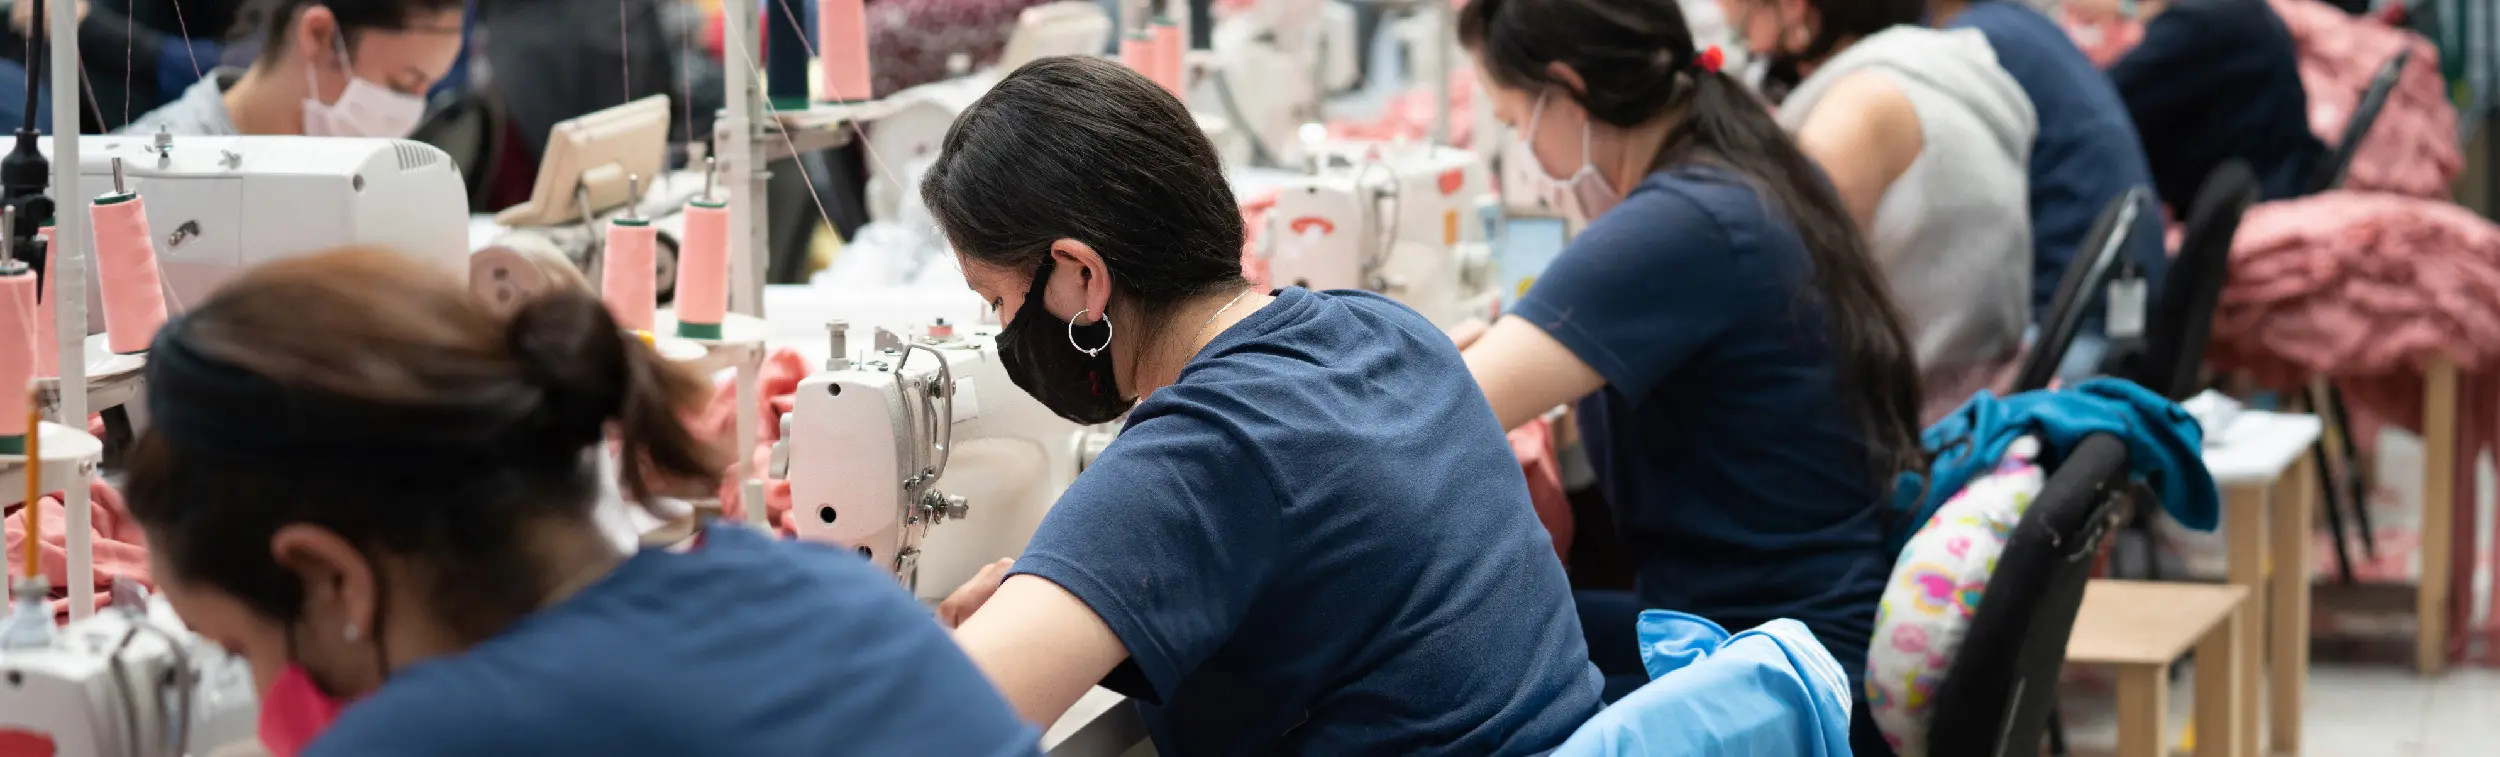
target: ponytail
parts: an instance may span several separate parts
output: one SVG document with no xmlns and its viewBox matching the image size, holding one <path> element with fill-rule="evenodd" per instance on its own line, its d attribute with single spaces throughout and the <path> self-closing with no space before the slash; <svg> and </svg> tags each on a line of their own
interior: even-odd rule
<svg viewBox="0 0 2500 757">
<path fill-rule="evenodd" d="M 1596 121 L 1626 128 L 1674 117 L 1650 170 L 1691 163 L 1719 164 L 1748 179 L 1791 221 L 1808 253 L 1813 270 L 1801 307 L 1819 306 L 1836 363 L 1836 387 L 1857 415 L 1878 487 L 1888 487 L 1897 472 L 1923 472 L 1928 458 L 1919 440 L 1920 379 L 1903 317 L 1859 230 L 1826 177 L 1775 121 L 1766 102 L 1706 59 L 1696 45 L 1676 3 L 1647 0 L 1473 0 L 1460 11 L 1458 38 L 1476 54 L 1492 83 L 1532 91 L 1551 86 L 1570 94 Z M 1548 72 L 1559 61 L 1581 76 L 1585 86 L 1575 91 Z"/>
<path fill-rule="evenodd" d="M 546 389 L 550 451 L 559 454 L 573 453 L 604 438 L 612 424 L 617 437 L 622 481 L 631 499 L 647 507 L 653 506 L 655 480 L 716 491 L 725 465 L 717 448 L 696 439 L 681 420 L 685 414 L 699 409 L 708 395 L 704 382 L 678 365 L 666 361 L 639 337 L 625 333 L 604 304 L 586 291 L 559 288 L 516 310 L 505 330 L 511 351 L 522 372 Z"/>
</svg>

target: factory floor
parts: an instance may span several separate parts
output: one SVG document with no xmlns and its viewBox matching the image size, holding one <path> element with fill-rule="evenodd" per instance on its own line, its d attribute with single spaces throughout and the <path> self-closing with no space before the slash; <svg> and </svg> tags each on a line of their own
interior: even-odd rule
<svg viewBox="0 0 2500 757">
<path fill-rule="evenodd" d="M 2486 757 L 2500 753 L 2500 670 L 2458 668 L 2437 679 L 2420 677 L 2401 665 L 2320 662 L 2312 665 L 2304 711 L 2302 755 L 2308 757 Z M 2111 755 L 2116 741 L 2113 701 L 2108 685 L 2084 679 L 2067 684 L 2064 708 L 2072 753 L 2080 757 Z M 2179 676 L 2169 699 L 2171 743 L 2179 746 L 2192 706 L 2191 676 Z"/>
</svg>

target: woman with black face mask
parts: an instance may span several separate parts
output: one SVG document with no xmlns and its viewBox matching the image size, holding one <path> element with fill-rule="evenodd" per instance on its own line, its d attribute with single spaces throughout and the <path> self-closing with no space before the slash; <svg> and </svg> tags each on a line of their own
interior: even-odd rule
<svg viewBox="0 0 2500 757">
<path fill-rule="evenodd" d="M 1537 754 L 1553 749 L 1598 708 L 1598 689 L 1560 564 L 1533 512 L 1513 452 L 1451 341 L 1417 313 L 1367 292 L 1253 291 L 1239 272 L 1244 227 L 1212 146 L 1178 100 L 1131 70 L 1092 57 L 1043 58 L 1012 73 L 956 120 L 922 186 L 925 201 L 958 254 L 968 283 L 1004 315 L 1000 353 L 1016 383 L 1064 417 L 1088 424 L 1128 415 L 1123 433 L 1063 494 L 1019 558 L 1001 563 L 960 588 L 939 610 L 962 646 L 1028 720 L 1049 724 L 1098 681 L 1141 701 L 1154 742 L 1164 754 Z"/>
</svg>

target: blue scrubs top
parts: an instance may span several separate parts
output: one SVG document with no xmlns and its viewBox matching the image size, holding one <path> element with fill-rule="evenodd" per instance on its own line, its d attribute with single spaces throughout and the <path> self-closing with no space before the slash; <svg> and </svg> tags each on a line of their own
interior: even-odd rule
<svg viewBox="0 0 2500 757">
<path fill-rule="evenodd" d="M 303 757 L 541 757 L 555 754 L 618 757 L 707 757 L 713 755 L 963 755 L 970 757 L 1038 756 L 1040 734 L 1023 722 L 931 617 L 894 579 L 847 550 L 781 540 L 735 525 L 713 524 L 700 548 L 683 554 L 652 550 L 636 554 L 599 581 L 465 652 L 399 670 L 374 696 L 350 706 Z"/>
<path fill-rule="evenodd" d="M 2265 0 L 2174 0 L 2167 9 L 2147 21 L 2141 43 L 2127 53 L 2107 72 L 2138 126 L 2160 195 L 2182 218 L 2206 178 L 2227 159 L 2246 159 L 2259 179 L 2264 201 L 2306 195 L 2310 173 L 2327 148 L 2311 131 L 2305 90 L 2298 71 L 2297 50 L 2287 27 Z"/>
<path fill-rule="evenodd" d="M 1883 510 L 1859 425 L 1835 383 L 1835 352 L 1825 341 L 1824 315 L 1808 285 L 1809 256 L 1786 216 L 1744 179 L 1723 169 L 1688 164 L 1649 175 L 1616 207 L 1591 223 L 1536 281 L 1513 313 L 1556 339 L 1605 379 L 1607 385 L 1577 406 L 1587 451 L 1637 566 L 1636 591 L 1645 607 L 1697 614 L 1728 628 L 1751 628 L 1781 617 L 1804 622 L 1854 679 L 1862 676 L 1877 603 L 1890 567 Z"/>
<path fill-rule="evenodd" d="M 1597 711 L 1599 690 L 1561 564 L 1532 509 L 1519 465 L 1488 403 L 1448 337 L 1415 312 L 1373 294 L 1295 289 L 1223 332 L 1189 362 L 1176 383 L 1156 391 L 1135 407 L 1122 434 L 1054 505 L 1013 570 L 1053 581 L 1090 606 L 1120 639 L 1131 657 L 1105 684 L 1138 700 L 1156 746 L 1165 754 L 1529 755 L 1550 751 Z"/>
<path fill-rule="evenodd" d="M 2043 320 L 2078 246 L 2107 204 L 2133 188 L 2154 186 L 2144 151 L 2126 108 L 2107 76 L 2094 66 L 2055 23 L 2034 9 L 2010 0 L 1975 1 L 1946 24 L 1949 28 L 1977 28 L 1990 43 L 2000 64 L 2025 91 L 2035 107 L 2039 128 L 2029 160 L 2030 204 L 2036 245 L 2032 300 L 2035 320 Z M 2159 206 L 2147 206 L 2139 216 L 2124 254 L 2146 276 L 2149 292 L 2158 292 L 2169 264 Z"/>
</svg>

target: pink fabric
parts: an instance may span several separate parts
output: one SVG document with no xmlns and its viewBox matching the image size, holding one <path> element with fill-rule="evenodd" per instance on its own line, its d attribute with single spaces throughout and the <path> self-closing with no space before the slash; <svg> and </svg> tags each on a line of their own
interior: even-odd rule
<svg viewBox="0 0 2500 757">
<path fill-rule="evenodd" d="M 2341 386 L 2357 415 L 2374 417 L 2419 432 L 2424 410 L 2422 366 L 2443 357 L 2460 367 L 2459 459 L 2454 490 L 2468 503 L 2474 490 L 2474 461 L 2500 441 L 2500 227 L 2454 204 L 2389 194 L 2331 192 L 2322 196 L 2257 205 L 2244 220 L 2232 250 L 2232 274 L 2216 310 L 2209 356 L 2222 368 L 2244 370 L 2269 385 L 2288 390 L 2304 385 L 2311 376 L 2325 375 Z M 2473 567 L 2488 559 L 2476 550 L 2477 516 L 2471 506 L 2455 508 L 2453 586 L 2471 588 Z M 2470 598 L 2460 590 L 2451 616 L 2458 653 L 2471 630 Z"/>
<path fill-rule="evenodd" d="M 89 483 L 93 565 L 95 584 L 87 590 L 95 592 L 97 607 L 107 605 L 113 579 L 128 579 L 152 588 L 145 538 L 138 524 L 131 518 L 119 492 L 98 479 Z M 66 619 L 68 610 L 67 512 L 59 492 L 42 497 L 37 505 L 42 537 L 38 548 L 40 568 L 54 585 L 52 608 L 57 618 Z M 14 579 L 21 572 L 24 543 L 22 503 L 0 508 L 5 517 L 6 574 Z"/>
<path fill-rule="evenodd" d="M 1435 114 L 1433 94 L 1430 88 L 1419 86 L 1394 97 L 1380 115 L 1367 119 L 1342 119 L 1328 125 L 1330 137 L 1334 139 L 1376 141 L 1423 140 L 1428 138 Z M 1464 148 L 1471 145 L 1477 84 L 1475 70 L 1471 65 L 1452 68 L 1449 78 L 1450 108 L 1450 139 L 1454 146 Z"/>
<path fill-rule="evenodd" d="M 809 364 L 798 351 L 782 348 L 768 354 L 758 374 L 758 405 L 750 411 L 756 413 L 759 433 L 756 447 L 747 452 L 757 472 L 768 471 L 771 444 L 779 439 L 779 416 L 793 410 L 797 385 L 809 372 Z M 734 377 L 717 380 L 713 397 L 703 409 L 683 420 L 697 438 L 734 439 L 737 404 Z M 788 480 L 762 477 L 768 523 L 783 535 L 796 535 L 786 516 L 792 504 Z M 725 475 L 719 496 L 724 516 L 736 521 L 746 516 L 734 463 Z"/>
<path fill-rule="evenodd" d="M 2347 14 L 2318 0 L 2270 0 L 2273 10 L 2284 20 L 2298 51 L 2300 73 L 2308 99 L 2312 131 L 2331 146 L 2340 139 L 2362 93 L 2382 66 L 2403 48 L 2414 51 L 2364 145 L 2352 162 L 2345 188 L 2445 199 L 2464 164 L 2456 139 L 2456 113 L 2448 97 L 2436 47 L 2418 34 Z M 2062 18 L 2070 35 L 2095 63 L 2107 68 L 2142 40 L 2142 23 L 2115 19 L 2088 21 L 2069 12 Z"/>
</svg>

